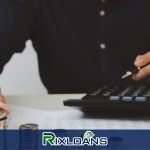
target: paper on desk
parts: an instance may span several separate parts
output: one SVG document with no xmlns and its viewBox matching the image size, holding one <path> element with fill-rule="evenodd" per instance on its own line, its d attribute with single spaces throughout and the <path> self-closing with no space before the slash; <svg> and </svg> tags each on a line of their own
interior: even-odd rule
<svg viewBox="0 0 150 150">
<path fill-rule="evenodd" d="M 9 116 L 8 123 L 8 129 L 18 129 L 20 125 L 27 123 L 36 123 L 39 125 L 39 129 L 150 129 L 150 120 L 143 120 L 145 121 L 139 120 L 134 120 L 132 121 L 128 120 L 108 119 L 95 119 L 85 118 L 83 117 L 83 113 L 78 110 L 73 110 L 75 109 L 70 110 L 54 111 L 44 111 L 42 110 L 25 107 L 13 105 L 11 105 L 12 110 L 12 114 Z"/>
</svg>

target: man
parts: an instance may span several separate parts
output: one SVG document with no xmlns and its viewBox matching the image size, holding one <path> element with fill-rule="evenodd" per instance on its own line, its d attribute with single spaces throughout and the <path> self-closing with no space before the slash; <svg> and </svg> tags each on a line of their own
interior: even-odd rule
<svg viewBox="0 0 150 150">
<path fill-rule="evenodd" d="M 135 66 L 142 66 L 150 62 L 150 41 L 150 1 L 148 0 L 100 0 L 22 0 L 0 0 L 0 66 L 1 72 L 4 65 L 11 57 L 13 53 L 23 51 L 25 40 L 31 39 L 38 55 L 40 74 L 43 82 L 50 93 L 78 93 L 91 91 L 103 84 L 120 84 L 121 80 L 119 80 L 124 73 L 133 66 L 133 62 L 135 61 Z M 140 80 L 150 74 L 150 64 L 147 67 L 143 68 L 140 72 L 133 76 L 133 80 Z M 130 79 L 125 82 L 130 84 L 133 82 Z M 8 111 L 3 105 L 1 101 L 0 106 Z"/>
</svg>

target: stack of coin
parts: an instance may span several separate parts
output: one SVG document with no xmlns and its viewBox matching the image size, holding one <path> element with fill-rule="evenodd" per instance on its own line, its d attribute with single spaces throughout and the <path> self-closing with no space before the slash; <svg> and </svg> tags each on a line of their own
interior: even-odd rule
<svg viewBox="0 0 150 150">
<path fill-rule="evenodd" d="M 20 150 L 37 150 L 38 148 L 37 149 L 38 145 L 38 125 L 36 124 L 31 123 L 29 124 L 24 124 L 19 127 L 19 144 Z"/>
</svg>

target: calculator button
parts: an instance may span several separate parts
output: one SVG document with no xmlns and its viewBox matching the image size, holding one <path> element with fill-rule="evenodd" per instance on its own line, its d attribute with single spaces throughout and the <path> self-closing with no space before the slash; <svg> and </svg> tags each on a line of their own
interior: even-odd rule
<svg viewBox="0 0 150 150">
<path fill-rule="evenodd" d="M 120 100 L 120 96 L 110 96 L 109 99 L 111 101 L 116 101 Z"/>
<path fill-rule="evenodd" d="M 146 97 L 137 97 L 136 96 L 135 101 L 144 102 L 146 101 Z"/>
<path fill-rule="evenodd" d="M 121 91 L 118 95 L 121 96 L 129 95 L 133 90 L 134 88 L 130 86 L 126 87 L 123 89 Z"/>
<path fill-rule="evenodd" d="M 116 93 L 119 88 L 118 86 L 114 87 L 110 87 L 112 88 L 106 90 L 102 95 L 102 96 L 107 97 L 112 95 Z"/>
<path fill-rule="evenodd" d="M 150 90 L 148 90 L 142 95 L 145 96 L 150 96 Z"/>
<path fill-rule="evenodd" d="M 133 97 L 131 96 L 123 96 L 122 99 L 124 101 L 132 101 L 133 99 Z"/>
<path fill-rule="evenodd" d="M 139 96 L 143 95 L 143 91 L 144 92 L 146 87 L 142 86 L 138 87 L 132 92 L 134 93 L 131 93 L 133 97 L 134 96 Z"/>
<path fill-rule="evenodd" d="M 98 89 L 92 93 L 89 94 L 90 97 L 100 97 L 101 96 L 104 91 L 105 93 L 105 91 L 108 87 L 109 86 L 105 86 L 101 87 L 100 89 Z"/>
</svg>

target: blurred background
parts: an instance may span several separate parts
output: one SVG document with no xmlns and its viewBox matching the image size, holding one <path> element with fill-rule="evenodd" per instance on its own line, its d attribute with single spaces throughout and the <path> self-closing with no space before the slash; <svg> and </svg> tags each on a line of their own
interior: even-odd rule
<svg viewBox="0 0 150 150">
<path fill-rule="evenodd" d="M 46 89 L 41 81 L 39 74 L 39 71 L 37 59 L 37 55 L 32 45 L 32 43 L 30 40 L 26 42 L 26 47 L 23 52 L 18 54 L 18 53 L 13 55 L 11 59 L 5 66 L 3 70 L 2 74 L 0 74 L 0 86 L 2 91 L 4 95 L 38 95 L 47 94 L 47 89 Z"/>
</svg>

